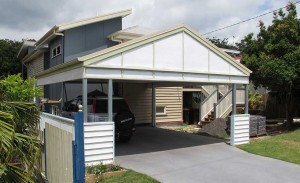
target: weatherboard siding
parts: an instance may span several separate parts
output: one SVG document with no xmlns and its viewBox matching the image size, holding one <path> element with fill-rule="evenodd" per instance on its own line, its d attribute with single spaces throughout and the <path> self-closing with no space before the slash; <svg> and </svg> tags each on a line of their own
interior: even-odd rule
<svg viewBox="0 0 300 183">
<path fill-rule="evenodd" d="M 152 90 L 151 86 L 147 84 L 137 83 L 124 83 L 123 86 L 123 95 L 124 97 L 127 101 L 129 106 L 133 113 L 134 113 L 135 117 L 136 124 L 151 123 L 152 121 Z"/>
<path fill-rule="evenodd" d="M 182 122 L 182 87 L 159 87 L 157 88 L 156 89 L 156 106 L 165 106 L 166 108 L 166 114 L 164 115 L 156 115 L 156 121 L 157 123 L 170 122 Z"/>
<path fill-rule="evenodd" d="M 28 68 L 27 71 L 27 76 L 29 77 L 33 77 L 38 74 L 41 73 L 44 69 L 44 56 L 42 53 L 41 55 L 31 62 L 28 63 L 27 68 Z"/>
<path fill-rule="evenodd" d="M 152 90 L 150 84 L 130 83 L 125 83 L 123 86 L 123 94 L 136 118 L 136 124 L 152 123 Z M 156 115 L 156 123 L 169 122 L 182 122 L 182 87 L 156 87 L 156 106 L 166 106 L 166 115 Z"/>
</svg>

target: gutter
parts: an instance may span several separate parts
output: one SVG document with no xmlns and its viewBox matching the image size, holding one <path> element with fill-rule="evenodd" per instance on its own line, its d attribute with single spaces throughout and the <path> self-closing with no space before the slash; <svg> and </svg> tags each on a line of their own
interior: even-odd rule
<svg viewBox="0 0 300 183">
<path fill-rule="evenodd" d="M 41 39 L 37 41 L 35 45 L 36 45 L 36 48 L 38 48 L 42 45 L 50 38 L 58 33 L 58 26 L 55 25 L 55 26 L 46 33 Z"/>
</svg>

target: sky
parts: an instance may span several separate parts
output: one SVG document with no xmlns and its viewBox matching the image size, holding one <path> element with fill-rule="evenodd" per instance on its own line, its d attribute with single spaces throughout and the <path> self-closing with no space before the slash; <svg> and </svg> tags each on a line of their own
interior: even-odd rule
<svg viewBox="0 0 300 183">
<path fill-rule="evenodd" d="M 0 39 L 10 39 L 14 40 L 31 39 L 39 39 L 50 29 L 57 24 L 68 22 L 81 19 L 131 8 L 133 13 L 123 19 L 123 28 L 125 28 L 137 25 L 157 30 L 159 30 L 174 26 L 178 24 L 185 24 L 192 28 L 199 33 L 203 34 L 241 21 L 285 6 L 289 0 L 193 0 L 87 0 L 89 1 L 78 0 L 0 0 Z M 229 43 L 239 42 L 245 35 L 252 32 L 258 33 L 258 21 L 261 20 L 267 24 L 271 23 L 273 15 L 269 15 L 261 17 L 233 27 L 207 35 L 204 37 L 228 38 Z M 300 2 L 296 7 L 300 15 Z M 290 2 L 295 2 L 299 0 L 294 0 Z"/>
</svg>

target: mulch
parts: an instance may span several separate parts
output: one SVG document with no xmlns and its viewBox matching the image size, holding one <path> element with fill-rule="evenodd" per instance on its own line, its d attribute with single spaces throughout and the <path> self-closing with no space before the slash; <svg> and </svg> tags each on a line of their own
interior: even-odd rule
<svg viewBox="0 0 300 183">
<path fill-rule="evenodd" d="M 226 128 L 227 130 L 227 127 L 226 120 L 222 118 L 218 118 L 208 124 L 202 127 L 204 128 L 200 129 L 200 132 L 205 133 L 206 133 L 212 136 L 216 136 L 223 137 L 227 135 Z"/>
</svg>

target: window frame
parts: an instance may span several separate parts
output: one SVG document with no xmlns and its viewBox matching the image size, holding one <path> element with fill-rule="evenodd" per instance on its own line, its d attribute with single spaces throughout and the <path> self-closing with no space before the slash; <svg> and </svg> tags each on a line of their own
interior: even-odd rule
<svg viewBox="0 0 300 183">
<path fill-rule="evenodd" d="M 166 111 L 167 106 L 165 105 L 157 105 L 156 108 L 156 116 L 166 116 L 167 114 L 167 109 Z M 157 108 L 160 107 L 162 107 L 164 112 L 157 112 Z"/>
<path fill-rule="evenodd" d="M 60 55 L 61 55 L 62 50 L 61 49 L 61 44 L 57 45 L 56 47 L 52 48 L 51 55 L 52 53 L 52 58 L 54 58 Z M 59 49 L 59 54 L 58 52 Z"/>
</svg>

